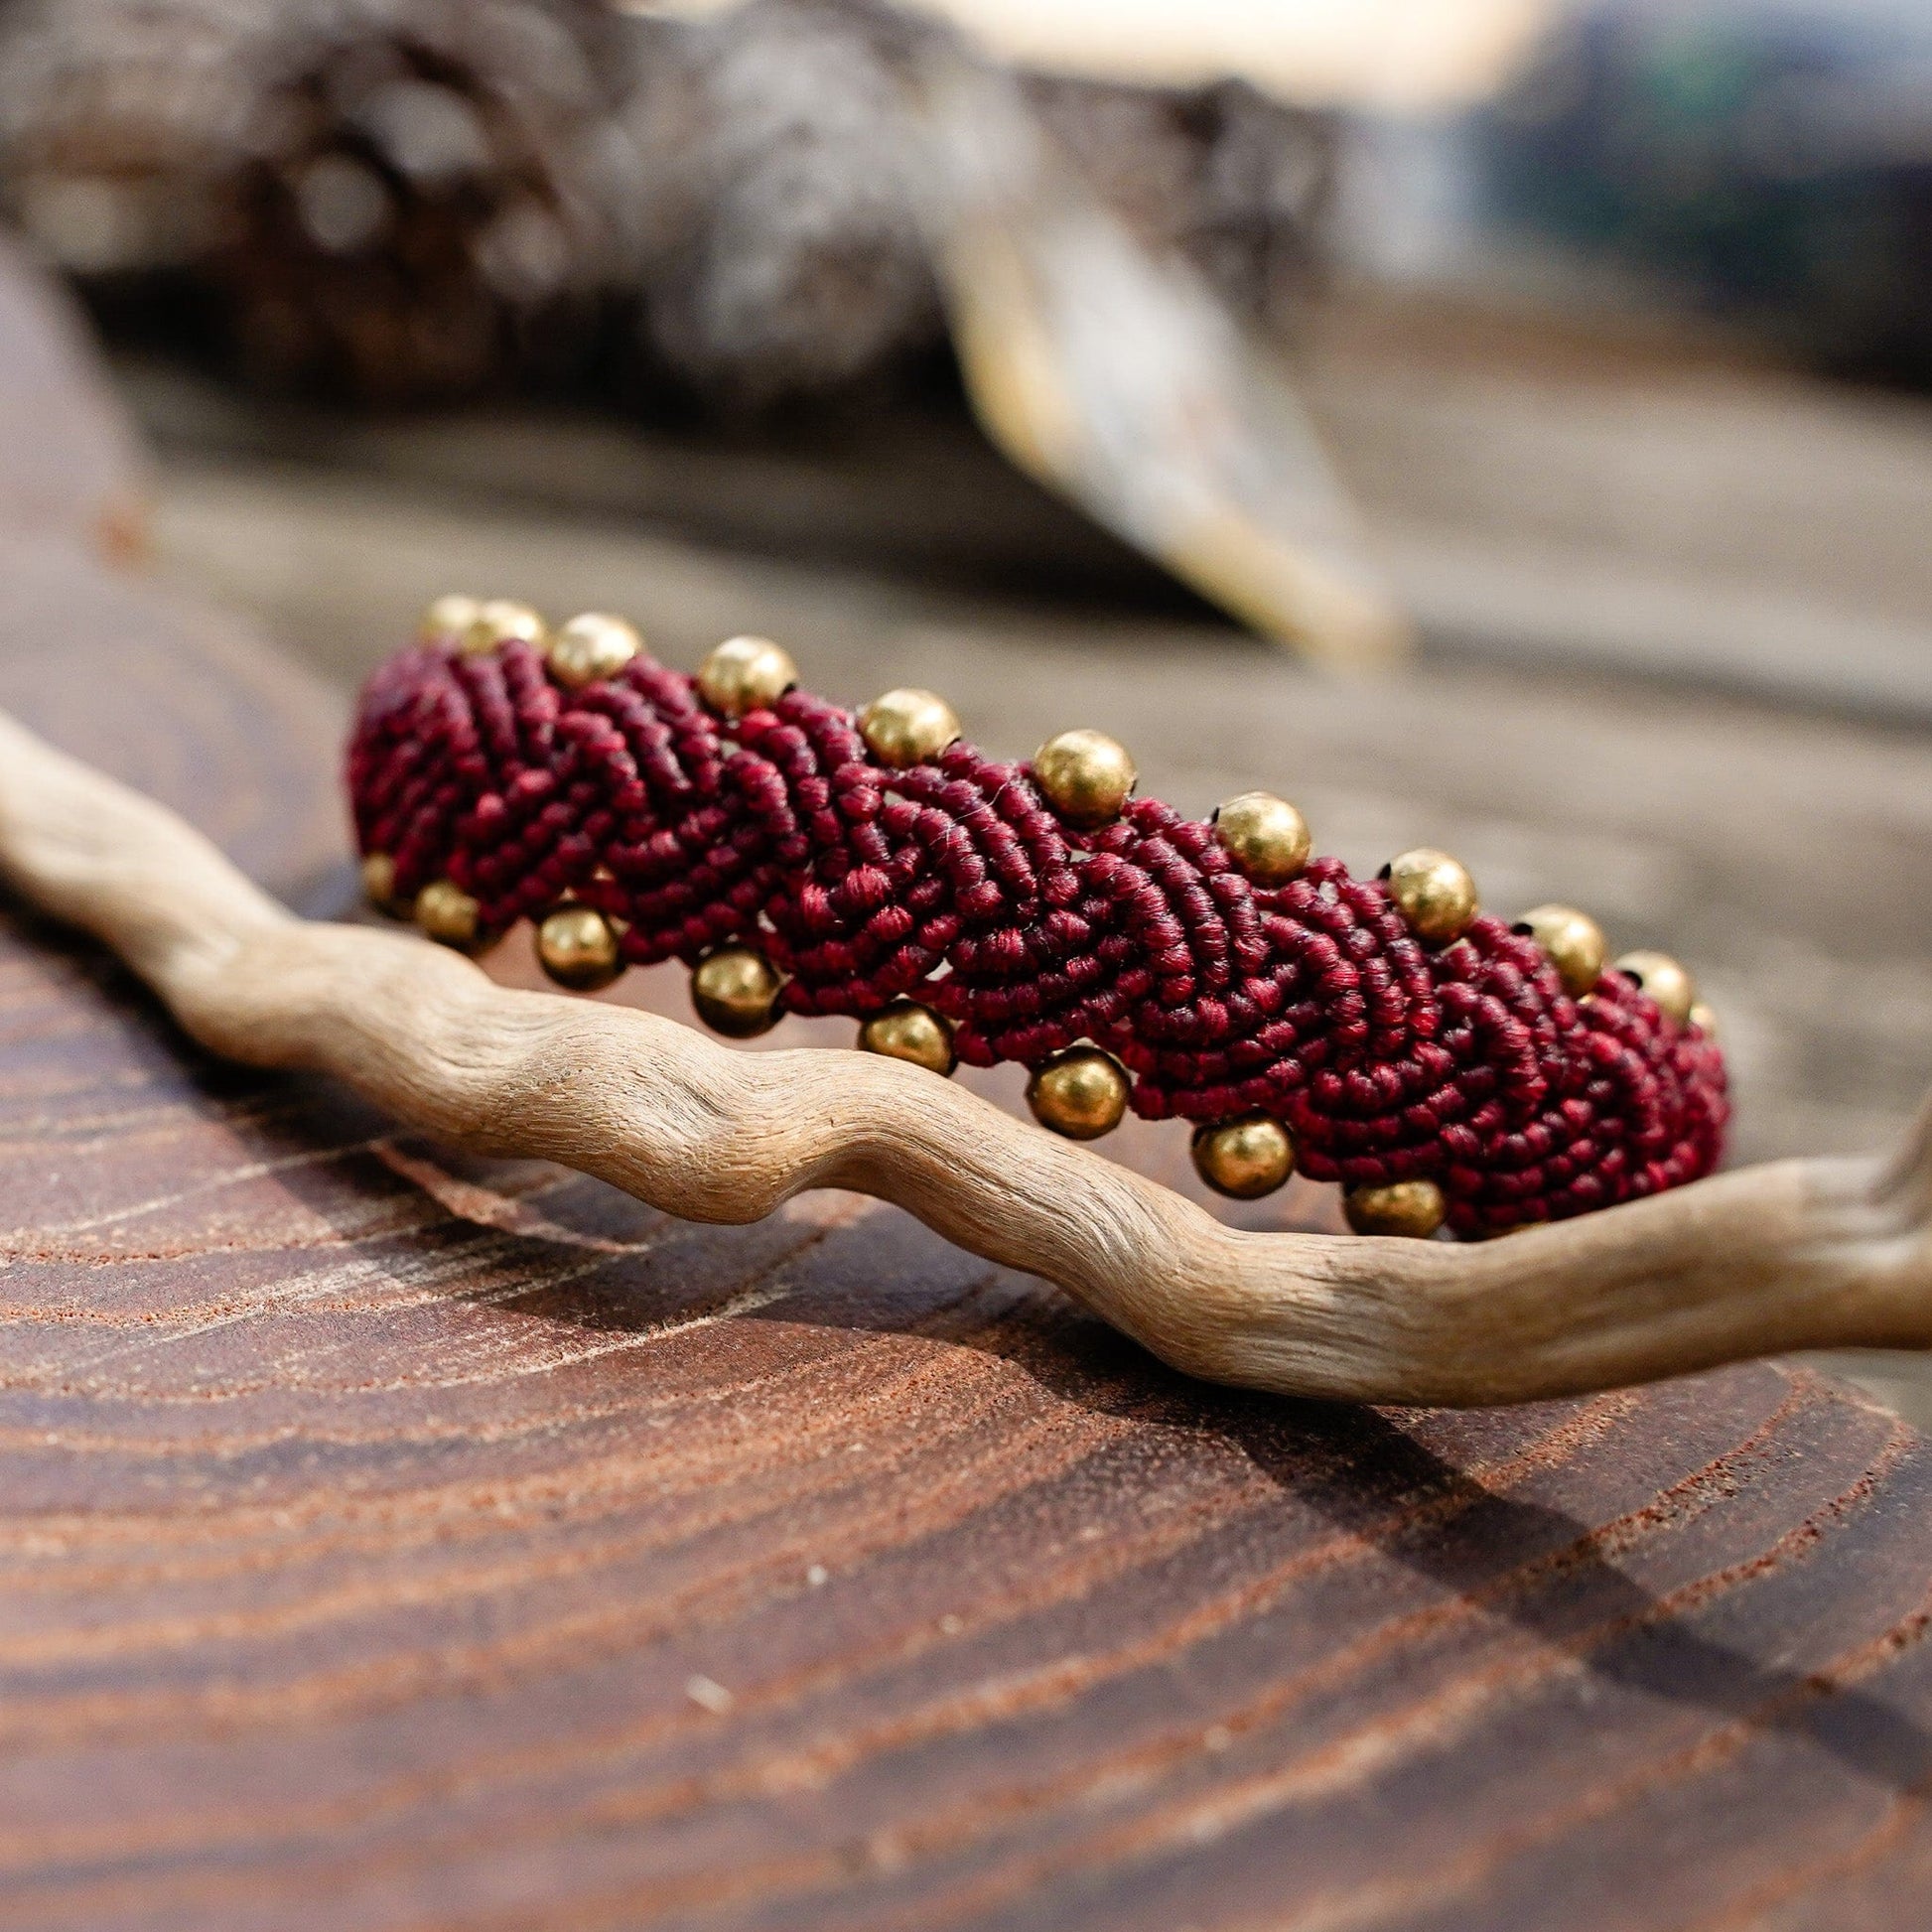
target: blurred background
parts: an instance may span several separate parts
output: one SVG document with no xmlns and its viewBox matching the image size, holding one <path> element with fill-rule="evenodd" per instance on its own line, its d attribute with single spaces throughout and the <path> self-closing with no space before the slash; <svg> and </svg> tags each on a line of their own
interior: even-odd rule
<svg viewBox="0 0 1932 1932">
<path fill-rule="evenodd" d="M 153 450 L 152 504 L 127 544 L 259 619 L 345 694 L 446 588 L 628 613 L 674 663 L 741 629 L 783 637 L 817 688 L 857 702 L 897 682 L 945 690 L 980 743 L 1013 757 L 1072 723 L 1122 736 L 1152 787 L 1191 810 L 1258 783 L 1298 798 L 1324 848 L 1365 867 L 1421 841 L 1455 849 L 1499 912 L 1558 897 L 1592 909 L 1616 944 L 1680 951 L 1716 1004 L 1736 1081 L 1735 1159 L 1879 1145 L 1932 1080 L 1932 963 L 1920 885 L 1932 851 L 1932 19 L 1917 0 L 968 0 L 900 10 L 868 0 L 653 5 L 548 0 L 0 0 L 0 209 L 85 306 Z M 1932 1417 L 1909 1363 L 1858 1365 L 1891 1399 Z"/>
</svg>

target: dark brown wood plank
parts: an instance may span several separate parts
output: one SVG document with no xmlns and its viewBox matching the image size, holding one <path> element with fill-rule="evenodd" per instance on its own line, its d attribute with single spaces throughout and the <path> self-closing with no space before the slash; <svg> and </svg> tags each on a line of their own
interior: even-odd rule
<svg viewBox="0 0 1932 1932">
<path fill-rule="evenodd" d="M 747 1230 L 689 1228 L 561 1171 L 454 1159 L 315 1083 L 244 1075 L 199 1056 L 116 967 L 9 906 L 0 935 L 0 1925 L 45 1928 L 1013 1928 L 1917 1926 L 1931 1841 L 1920 1797 L 1931 1775 L 1932 1456 L 1906 1426 L 1822 1378 L 1766 1365 L 1579 1402 L 1465 1415 L 1329 1410 L 1188 1385 L 1032 1282 L 954 1253 L 897 1214 L 826 1196 Z M 336 704 L 235 627 L 44 539 L 0 553 L 0 704 L 189 812 L 280 890 L 322 902 L 345 876 L 335 790 Z"/>
</svg>

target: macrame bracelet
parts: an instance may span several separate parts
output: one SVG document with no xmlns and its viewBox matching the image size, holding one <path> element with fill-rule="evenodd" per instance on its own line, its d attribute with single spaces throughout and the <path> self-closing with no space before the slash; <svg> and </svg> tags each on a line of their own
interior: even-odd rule
<svg viewBox="0 0 1932 1932">
<path fill-rule="evenodd" d="M 1031 1069 L 1030 1103 L 1042 1125 L 1080 1140 L 1106 1134 L 1126 1113 L 1193 1121 L 1196 1168 L 1221 1192 L 1253 1198 L 1300 1172 L 1342 1186 L 1349 1223 L 1364 1233 L 1486 1235 L 1647 1195 L 1708 1173 L 1719 1159 L 1727 1111 L 1723 1061 L 1687 972 L 1662 953 L 1629 953 L 1606 971 L 1602 933 L 1580 911 L 1544 905 L 1513 924 L 1480 914 L 1470 876 L 1445 853 L 1405 852 L 1370 882 L 1311 852 L 1303 816 L 1282 798 L 1250 791 L 1199 823 L 1134 793 L 1135 767 L 1122 746 L 1091 730 L 1051 738 L 1026 766 L 992 761 L 963 742 L 952 709 L 930 692 L 895 690 L 856 715 L 799 690 L 791 658 L 762 638 L 721 643 L 694 678 L 656 664 L 622 619 L 586 614 L 552 633 L 527 606 L 451 596 L 430 607 L 418 643 L 377 670 L 362 693 L 348 755 L 348 780 L 370 897 L 446 943 L 476 948 L 528 918 L 548 975 L 578 991 L 605 986 L 627 965 L 682 959 L 701 1018 L 737 1038 L 763 1033 L 785 1012 L 859 1019 L 861 1045 L 934 1070 L 1015 1060 Z"/>
</svg>

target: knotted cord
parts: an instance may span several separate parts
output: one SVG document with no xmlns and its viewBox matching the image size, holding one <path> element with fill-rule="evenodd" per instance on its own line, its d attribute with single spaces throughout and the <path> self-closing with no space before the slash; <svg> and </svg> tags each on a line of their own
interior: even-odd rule
<svg viewBox="0 0 1932 1932">
<path fill-rule="evenodd" d="M 1213 1122 L 1261 1111 L 1287 1125 L 1303 1173 L 1354 1188 L 1427 1178 L 1444 1191 L 1449 1228 L 1465 1237 L 1572 1215 L 1678 1186 L 1716 1167 L 1727 1114 L 1723 1056 L 1703 1029 L 1668 1017 L 1629 975 L 1607 970 L 1587 998 L 1574 999 L 1529 932 L 1480 915 L 1450 944 L 1428 946 L 1412 932 L 1382 880 L 1355 880 L 1336 859 L 1315 857 L 1288 884 L 1265 889 L 1244 876 L 1206 823 L 1136 796 L 1110 824 L 1082 832 L 1055 816 L 1025 764 L 999 762 L 958 741 L 929 761 L 892 770 L 871 757 L 854 714 L 796 688 L 734 722 L 707 709 L 692 678 L 642 657 L 577 689 L 552 677 L 541 648 L 513 639 L 479 655 L 437 641 L 409 648 L 379 669 L 363 690 L 348 755 L 349 789 L 362 850 L 390 858 L 399 899 L 445 879 L 474 897 L 491 934 L 574 899 L 611 919 L 626 963 L 696 962 L 724 943 L 755 945 L 782 975 L 786 1011 L 864 1019 L 908 996 L 946 1017 L 965 1062 L 1039 1064 L 1083 1039 L 1112 1052 L 1133 1077 L 1131 1105 L 1142 1117 Z"/>
</svg>

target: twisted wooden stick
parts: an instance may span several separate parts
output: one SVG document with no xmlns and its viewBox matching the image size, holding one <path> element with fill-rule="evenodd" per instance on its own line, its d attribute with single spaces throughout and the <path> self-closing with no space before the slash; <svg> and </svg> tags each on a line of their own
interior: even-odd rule
<svg viewBox="0 0 1932 1932">
<path fill-rule="evenodd" d="M 662 1017 L 496 987 L 468 959 L 405 934 L 300 920 L 270 899 L 174 814 L 51 748 L 0 714 L 0 871 L 25 899 L 111 945 L 204 1046 L 252 1065 L 330 1073 L 412 1126 L 477 1153 L 563 1162 L 688 1220 L 750 1222 L 810 1186 L 850 1187 L 898 1204 L 965 1249 L 1050 1279 L 1180 1371 L 1288 1395 L 1465 1406 L 1560 1396 L 1796 1347 L 1932 1344 L 1932 1107 L 1889 1159 L 1792 1161 L 1740 1171 L 1642 1201 L 1478 1246 L 1233 1231 L 1170 1190 L 1009 1117 L 982 1099 L 888 1057 L 810 1049 L 742 1055 Z"/>
</svg>

